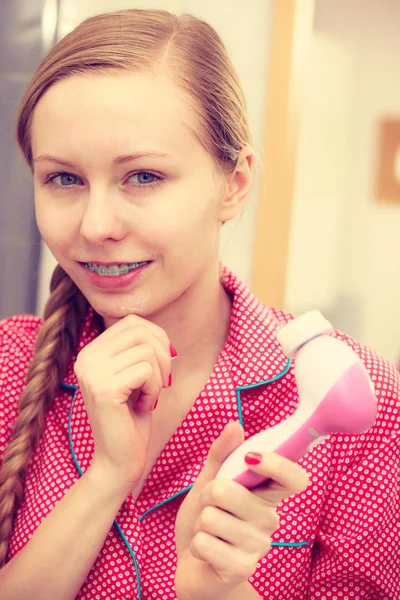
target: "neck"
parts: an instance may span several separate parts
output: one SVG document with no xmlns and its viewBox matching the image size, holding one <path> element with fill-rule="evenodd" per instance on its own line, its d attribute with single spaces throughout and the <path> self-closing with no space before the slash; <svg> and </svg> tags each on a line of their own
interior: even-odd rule
<svg viewBox="0 0 400 600">
<path fill-rule="evenodd" d="M 179 298 L 161 312 L 151 316 L 150 320 L 164 329 L 178 354 L 179 360 L 174 361 L 174 371 L 186 371 L 196 367 L 212 369 L 229 334 L 230 321 L 232 302 L 219 280 L 219 264 L 217 267 L 209 271 Z"/>
</svg>

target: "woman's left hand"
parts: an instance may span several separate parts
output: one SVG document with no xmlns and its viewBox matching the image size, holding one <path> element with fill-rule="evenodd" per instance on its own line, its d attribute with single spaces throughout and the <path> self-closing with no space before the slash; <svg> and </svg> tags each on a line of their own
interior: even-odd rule
<svg viewBox="0 0 400 600">
<path fill-rule="evenodd" d="M 233 590 L 247 583 L 248 578 L 255 572 L 258 561 L 271 550 L 270 536 L 279 528 L 279 518 L 274 508 L 285 498 L 305 490 L 309 482 L 308 473 L 297 464 L 275 453 L 265 453 L 260 464 L 249 468 L 274 480 L 250 490 L 231 480 L 215 479 L 217 472 L 230 453 L 244 441 L 243 427 L 238 422 L 230 422 L 213 443 L 204 467 L 178 511 L 175 529 L 175 538 L 177 554 L 177 567 L 175 577 L 175 590 L 179 600 L 216 600 L 228 597 Z"/>
</svg>

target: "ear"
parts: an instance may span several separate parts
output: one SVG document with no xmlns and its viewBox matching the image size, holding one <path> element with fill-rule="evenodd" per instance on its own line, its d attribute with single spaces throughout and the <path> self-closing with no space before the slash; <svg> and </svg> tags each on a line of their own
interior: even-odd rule
<svg viewBox="0 0 400 600">
<path fill-rule="evenodd" d="M 253 149 L 247 145 L 240 152 L 234 172 L 227 176 L 224 188 L 224 193 L 220 201 L 218 214 L 219 220 L 223 223 L 231 220 L 240 213 L 248 197 L 252 187 L 253 175 L 254 153 Z"/>
</svg>

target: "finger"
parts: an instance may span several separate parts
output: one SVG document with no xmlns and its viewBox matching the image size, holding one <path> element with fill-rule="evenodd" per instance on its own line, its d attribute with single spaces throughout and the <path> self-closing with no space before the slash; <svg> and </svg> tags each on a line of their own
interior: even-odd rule
<svg viewBox="0 0 400 600">
<path fill-rule="evenodd" d="M 131 351 L 142 345 L 147 345 L 152 347 L 156 353 L 161 372 L 164 387 L 168 387 L 171 370 L 171 355 L 169 349 L 166 349 L 147 327 L 142 324 L 139 324 L 129 329 L 122 330 L 119 335 L 113 337 L 105 343 L 103 339 L 101 346 L 95 346 L 87 356 L 82 355 L 78 358 L 83 370 L 87 369 L 89 365 L 98 364 L 103 361 L 106 352 L 108 357 L 113 358 L 118 357 L 126 351 Z M 122 360 L 128 367 L 129 353 Z"/>
<path fill-rule="evenodd" d="M 172 364 L 172 360 L 170 351 L 169 342 L 167 346 L 162 344 L 149 328 L 144 325 L 138 325 L 131 329 L 127 329 L 124 333 L 119 336 L 118 341 L 115 340 L 116 347 L 120 348 L 120 352 L 141 344 L 150 344 L 154 349 L 160 368 L 164 387 L 168 387 Z"/>
<path fill-rule="evenodd" d="M 126 369 L 117 375 L 110 375 L 100 368 L 97 373 L 92 374 L 96 375 L 95 384 L 90 386 L 90 392 L 86 397 L 86 402 L 92 404 L 112 406 L 114 404 L 124 404 L 129 397 L 131 391 L 140 389 L 153 376 L 153 366 L 148 362 L 140 362 Z"/>
<path fill-rule="evenodd" d="M 246 522 L 252 523 L 258 529 L 266 533 L 279 529 L 279 517 L 275 510 L 276 504 L 258 496 L 254 492 L 234 481 L 221 479 L 210 482 L 204 490 L 201 499 L 201 503 L 204 508 L 207 506 L 213 506 L 232 514 L 233 516 Z"/>
<path fill-rule="evenodd" d="M 129 345 L 123 350 L 121 350 L 117 353 L 113 352 L 110 362 L 110 369 L 117 373 L 137 362 L 153 358 L 157 361 L 163 387 L 168 387 L 169 383 L 169 378 L 171 371 L 171 355 L 166 353 L 162 345 L 148 332 L 143 336 L 138 336 L 136 341 L 131 340 L 131 345 Z M 130 343 L 129 338 L 124 342 Z M 140 337 L 143 341 L 139 341 Z"/>
<path fill-rule="evenodd" d="M 257 566 L 258 557 L 244 552 L 240 549 L 225 542 L 205 532 L 198 532 L 193 538 L 190 545 L 190 550 L 194 557 L 204 561 L 212 567 L 219 577 L 222 583 L 231 583 L 240 582 L 249 578 L 254 572 Z"/>
<path fill-rule="evenodd" d="M 139 394 L 136 398 L 137 402 L 136 404 L 139 410 L 143 412 L 148 412 L 152 410 L 160 395 L 163 385 L 158 363 L 155 356 L 152 357 L 144 362 L 151 366 L 152 373 L 150 377 L 146 379 L 146 380 L 140 389 Z"/>
<path fill-rule="evenodd" d="M 261 462 L 256 465 L 247 465 L 247 468 L 256 473 L 273 480 L 265 485 L 259 486 L 259 489 L 255 488 L 254 493 L 276 504 L 288 497 L 304 491 L 309 486 L 309 477 L 307 472 L 299 465 L 293 461 L 276 453 L 269 452 L 265 453 L 261 453 Z"/>
<path fill-rule="evenodd" d="M 255 553 L 261 557 L 265 555 L 271 548 L 271 543 L 270 536 L 274 533 L 275 529 L 271 520 L 272 525 L 269 531 L 263 531 L 257 528 L 251 523 L 241 520 L 226 512 L 213 506 L 207 506 L 201 512 L 198 518 L 195 528 L 195 534 L 199 531 L 203 531 L 237 547 L 246 552 Z M 274 511 L 271 507 L 269 510 Z"/>
<path fill-rule="evenodd" d="M 167 351 L 169 350 L 170 342 L 166 333 L 162 328 L 148 320 L 137 315 L 129 314 L 119 320 L 104 331 L 96 339 L 91 342 L 91 346 L 96 347 L 96 346 L 100 339 L 104 341 L 109 342 L 116 337 L 118 337 L 121 333 L 141 325 L 147 328 L 159 341 L 163 345 Z"/>
<path fill-rule="evenodd" d="M 109 368 L 117 375 L 139 363 L 148 363 L 151 367 L 151 374 L 142 385 L 139 390 L 139 394 L 134 397 L 138 402 L 140 410 L 146 412 L 152 409 L 153 405 L 159 396 L 163 386 L 162 374 L 156 353 L 152 345 L 146 344 L 141 344 L 113 358 Z"/>
<path fill-rule="evenodd" d="M 166 353 L 170 356 L 170 348 L 171 344 L 168 336 L 164 329 L 150 321 L 135 315 L 129 315 L 123 319 L 125 329 L 128 330 L 141 326 L 145 327 L 159 342 L 164 348 Z"/>
<path fill-rule="evenodd" d="M 127 368 L 116 375 L 107 378 L 98 382 L 98 386 L 101 391 L 96 397 L 97 401 L 101 401 L 101 396 L 106 397 L 114 397 L 119 394 L 124 397 L 124 402 L 128 403 L 129 407 L 133 409 L 137 409 L 143 412 L 147 412 L 151 410 L 155 402 L 159 397 L 162 387 L 162 383 L 157 363 L 155 359 L 150 358 Z M 136 395 L 130 393 L 134 390 L 140 390 L 140 394 Z"/>
<path fill-rule="evenodd" d="M 210 481 L 214 479 L 220 468 L 225 460 L 233 450 L 239 446 L 244 440 L 244 431 L 242 426 L 236 421 L 232 421 L 227 424 L 218 438 L 215 439 L 210 448 L 207 459 L 203 468 L 196 480 L 192 489 L 192 493 L 199 493 Z"/>
</svg>

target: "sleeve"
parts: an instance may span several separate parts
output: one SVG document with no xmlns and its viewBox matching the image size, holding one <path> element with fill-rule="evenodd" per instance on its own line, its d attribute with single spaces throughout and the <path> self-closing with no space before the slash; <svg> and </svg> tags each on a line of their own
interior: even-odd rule
<svg viewBox="0 0 400 600">
<path fill-rule="evenodd" d="M 312 551 L 312 562 L 307 600 L 346 600 L 351 599 L 380 600 L 400 600 L 400 580 L 398 572 L 400 568 L 400 502 L 399 498 L 400 452 L 400 375 L 393 365 L 376 355 L 369 349 L 343 336 L 344 340 L 359 354 L 368 370 L 375 388 L 378 404 L 377 418 L 372 428 L 364 434 L 357 436 L 349 436 L 336 434 L 331 436 L 334 443 L 332 469 Z"/>
<path fill-rule="evenodd" d="M 0 320 L 0 466 L 1 468 L 4 453 L 9 437 L 8 400 L 7 402 L 6 394 L 8 397 L 8 391 L 6 388 L 6 376 L 7 354 L 4 341 L 7 322 L 7 320 Z"/>
<path fill-rule="evenodd" d="M 25 385 L 26 374 L 32 355 L 32 348 L 36 334 L 41 322 L 40 318 L 33 315 L 19 315 L 0 320 L 0 469 L 2 464 L 5 450 L 10 440 L 18 410 L 19 397 Z"/>
</svg>

